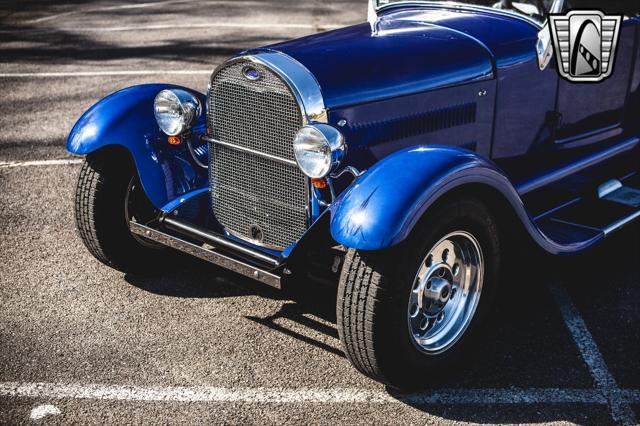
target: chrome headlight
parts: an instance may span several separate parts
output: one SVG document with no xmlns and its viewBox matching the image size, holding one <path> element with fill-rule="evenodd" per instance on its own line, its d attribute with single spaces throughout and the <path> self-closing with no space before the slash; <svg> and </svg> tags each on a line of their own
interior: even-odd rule
<svg viewBox="0 0 640 426">
<path fill-rule="evenodd" d="M 156 97 L 154 103 L 154 114 L 160 129 L 169 136 L 176 136 L 189 129 L 200 115 L 202 110 L 200 102 L 197 97 L 186 91 L 179 89 L 166 89 L 159 92 Z"/>
<path fill-rule="evenodd" d="M 323 124 L 315 124 L 305 126 L 298 132 L 294 140 L 293 145 L 296 162 L 300 168 L 308 177 L 318 179 L 326 176 L 336 170 L 344 156 L 345 150 L 344 137 L 338 130 L 329 125 Z"/>
</svg>

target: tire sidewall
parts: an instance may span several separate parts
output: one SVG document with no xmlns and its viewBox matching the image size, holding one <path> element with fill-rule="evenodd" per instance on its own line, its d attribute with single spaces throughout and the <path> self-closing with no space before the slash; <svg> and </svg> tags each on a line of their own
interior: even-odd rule
<svg viewBox="0 0 640 426">
<path fill-rule="evenodd" d="M 113 151 L 101 151 L 88 155 L 78 178 L 75 199 L 76 225 L 80 238 L 93 256 L 106 265 L 126 273 L 147 274 L 162 268 L 167 263 L 163 262 L 166 251 L 161 247 L 153 248 L 137 240 L 130 231 L 125 211 L 125 205 L 131 182 L 140 182 L 135 169 L 129 158 Z"/>
<path fill-rule="evenodd" d="M 390 291 L 386 313 L 380 316 L 389 323 L 379 329 L 384 330 L 379 341 L 381 346 L 381 364 L 385 364 L 392 383 L 400 383 L 403 387 L 416 387 L 415 382 L 422 378 L 432 385 L 438 378 L 438 374 L 447 372 L 446 368 L 457 360 L 477 339 L 481 324 L 489 311 L 496 293 L 499 280 L 500 260 L 500 241 L 495 221 L 484 204 L 474 199 L 464 199 L 444 206 L 428 216 L 428 220 L 419 224 L 407 241 L 397 248 L 396 268 L 389 283 Z M 484 272 L 482 293 L 474 315 L 466 330 L 454 344 L 444 351 L 437 354 L 429 354 L 418 349 L 411 336 L 407 320 L 408 302 L 416 274 L 422 262 L 428 253 L 445 235 L 457 231 L 465 231 L 474 236 L 480 245 L 484 262 Z"/>
</svg>

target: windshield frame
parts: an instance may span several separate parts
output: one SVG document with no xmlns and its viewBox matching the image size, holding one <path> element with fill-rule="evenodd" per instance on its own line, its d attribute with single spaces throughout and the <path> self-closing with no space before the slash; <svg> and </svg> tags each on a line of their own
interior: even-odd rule
<svg viewBox="0 0 640 426">
<path fill-rule="evenodd" d="M 379 4 L 379 0 L 370 0 L 370 13 L 376 16 L 379 12 L 390 9 L 409 6 L 427 6 L 445 8 L 459 10 L 484 11 L 488 11 L 496 14 L 518 18 L 527 22 L 540 29 L 544 28 L 548 20 L 546 16 L 544 21 L 539 21 L 527 15 L 508 10 L 500 9 L 496 9 L 491 7 L 455 1 L 445 0 L 412 0 L 396 1 L 381 5 Z M 547 14 L 560 13 L 566 0 L 554 0 L 550 10 Z"/>
</svg>

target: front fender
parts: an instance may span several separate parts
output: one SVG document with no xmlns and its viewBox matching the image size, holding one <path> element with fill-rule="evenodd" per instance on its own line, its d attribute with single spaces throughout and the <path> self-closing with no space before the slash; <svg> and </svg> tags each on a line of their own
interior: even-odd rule
<svg viewBox="0 0 640 426">
<path fill-rule="evenodd" d="M 347 247 L 364 250 L 380 250 L 397 244 L 406 238 L 426 210 L 445 193 L 459 186 L 472 183 L 490 185 L 504 195 L 535 239 L 548 250 L 558 252 L 561 248 L 544 236 L 531 221 L 518 194 L 508 179 L 497 166 L 472 152 L 457 148 L 436 146 L 411 147 L 397 152 L 377 163 L 336 199 L 331 208 L 331 234 L 337 242 Z"/>
<path fill-rule="evenodd" d="M 203 106 L 207 103 L 204 95 L 189 89 L 169 84 L 149 84 L 125 88 L 106 97 L 86 111 L 74 126 L 67 140 L 67 150 L 74 154 L 85 155 L 99 150 L 105 147 L 117 145 L 126 148 L 130 153 L 136 166 L 143 188 L 153 204 L 160 209 L 179 196 L 199 188 L 206 186 L 206 170 L 198 168 L 191 158 L 185 143 L 178 146 L 172 146 L 167 143 L 167 136 L 159 129 L 154 116 L 153 102 L 158 92 L 164 89 L 178 88 L 189 91 L 199 98 Z M 195 128 L 204 127 L 204 113 L 196 124 Z"/>
</svg>

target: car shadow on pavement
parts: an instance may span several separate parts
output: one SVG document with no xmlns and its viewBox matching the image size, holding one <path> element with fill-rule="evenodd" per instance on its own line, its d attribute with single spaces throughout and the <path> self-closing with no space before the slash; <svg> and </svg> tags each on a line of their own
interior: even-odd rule
<svg viewBox="0 0 640 426">
<path fill-rule="evenodd" d="M 424 378 L 428 388 L 506 388 L 510 387 L 531 388 L 587 388 L 593 386 L 592 381 L 562 320 L 559 312 L 544 282 L 546 278 L 536 271 L 531 271 L 514 278 L 498 299 L 495 309 L 489 317 L 477 351 L 465 359 L 462 368 L 455 368 L 442 380 L 437 382 Z M 336 349 L 339 345 L 335 323 L 336 289 L 311 282 L 302 281 L 296 288 L 281 292 L 254 281 L 195 260 L 185 259 L 180 268 L 158 275 L 145 277 L 126 275 L 125 281 L 147 292 L 171 297 L 188 298 L 220 298 L 249 296 L 253 295 L 283 301 L 278 311 L 267 316 L 250 316 L 246 318 L 280 333 L 296 338 L 306 344 L 321 348 L 335 355 L 343 356 L 342 352 Z M 288 320 L 335 340 L 334 346 L 282 326 L 282 320 Z"/>
<path fill-rule="evenodd" d="M 309 314 L 309 309 L 304 309 L 304 306 L 294 302 L 287 302 L 274 314 L 266 317 L 248 316 L 246 318 L 254 322 L 264 326 L 272 330 L 294 338 L 302 342 L 319 348 L 340 357 L 344 357 L 343 352 L 335 347 L 286 327 L 280 324 L 277 320 L 286 319 L 295 323 L 303 327 L 320 333 L 330 338 L 334 339 L 338 344 L 338 333 L 335 326 L 330 326 L 304 314 Z"/>
<path fill-rule="evenodd" d="M 283 293 L 249 279 L 180 253 L 176 253 L 176 258 L 172 266 L 166 266 L 156 273 L 148 275 L 126 274 L 124 278 L 126 282 L 142 290 L 155 294 L 172 297 L 183 298 L 218 298 L 237 297 L 253 295 L 274 299 L 283 299 Z"/>
<path fill-rule="evenodd" d="M 430 414 L 450 421 L 477 424 L 535 424 L 540 423 L 545 424 L 552 423 L 603 426 L 602 425 L 614 424 L 611 419 L 606 405 L 584 404 L 471 404 L 467 405 L 442 403 L 425 406 L 414 406 L 414 407 Z"/>
<path fill-rule="evenodd" d="M 538 252 L 523 252 L 518 265 L 507 278 L 479 343 L 463 362 L 437 382 L 425 377 L 425 394 L 432 394 L 444 389 L 465 391 L 546 389 L 553 390 L 576 389 L 594 389 L 594 383 L 562 318 L 557 305 L 548 289 L 553 282 L 568 289 L 590 325 L 590 303 L 580 298 L 576 289 L 589 292 L 607 277 L 622 282 L 625 276 L 639 277 L 634 269 L 637 264 L 640 244 L 636 239 L 640 228 L 631 228 L 622 235 L 605 242 L 602 247 L 589 253 L 569 259 L 557 259 Z M 159 277 L 126 277 L 128 282 L 146 291 L 173 297 L 197 297 L 212 298 L 254 295 L 282 300 L 281 308 L 267 316 L 246 316 L 248 320 L 343 358 L 335 325 L 336 288 L 305 282 L 294 291 L 280 292 L 255 282 L 196 261 L 187 261 L 186 266 Z M 532 404 L 435 404 L 413 403 L 402 394 L 389 390 L 390 395 L 412 407 L 446 419 L 483 423 L 567 421 L 582 424 L 611 424 L 608 407 L 604 404 L 556 403 Z M 594 275 L 589 272 L 595 264 L 617 265 L 622 268 L 614 275 L 603 272 Z M 609 351 L 628 351 L 630 347 L 602 348 L 606 359 Z M 632 291 L 636 294 L 639 289 L 636 282 Z M 288 320 L 295 323 L 294 327 L 287 327 Z M 313 338 L 314 333 L 322 335 L 321 339 Z M 310 333 L 299 333 L 305 327 Z M 601 347 L 608 342 L 599 340 Z"/>
</svg>

